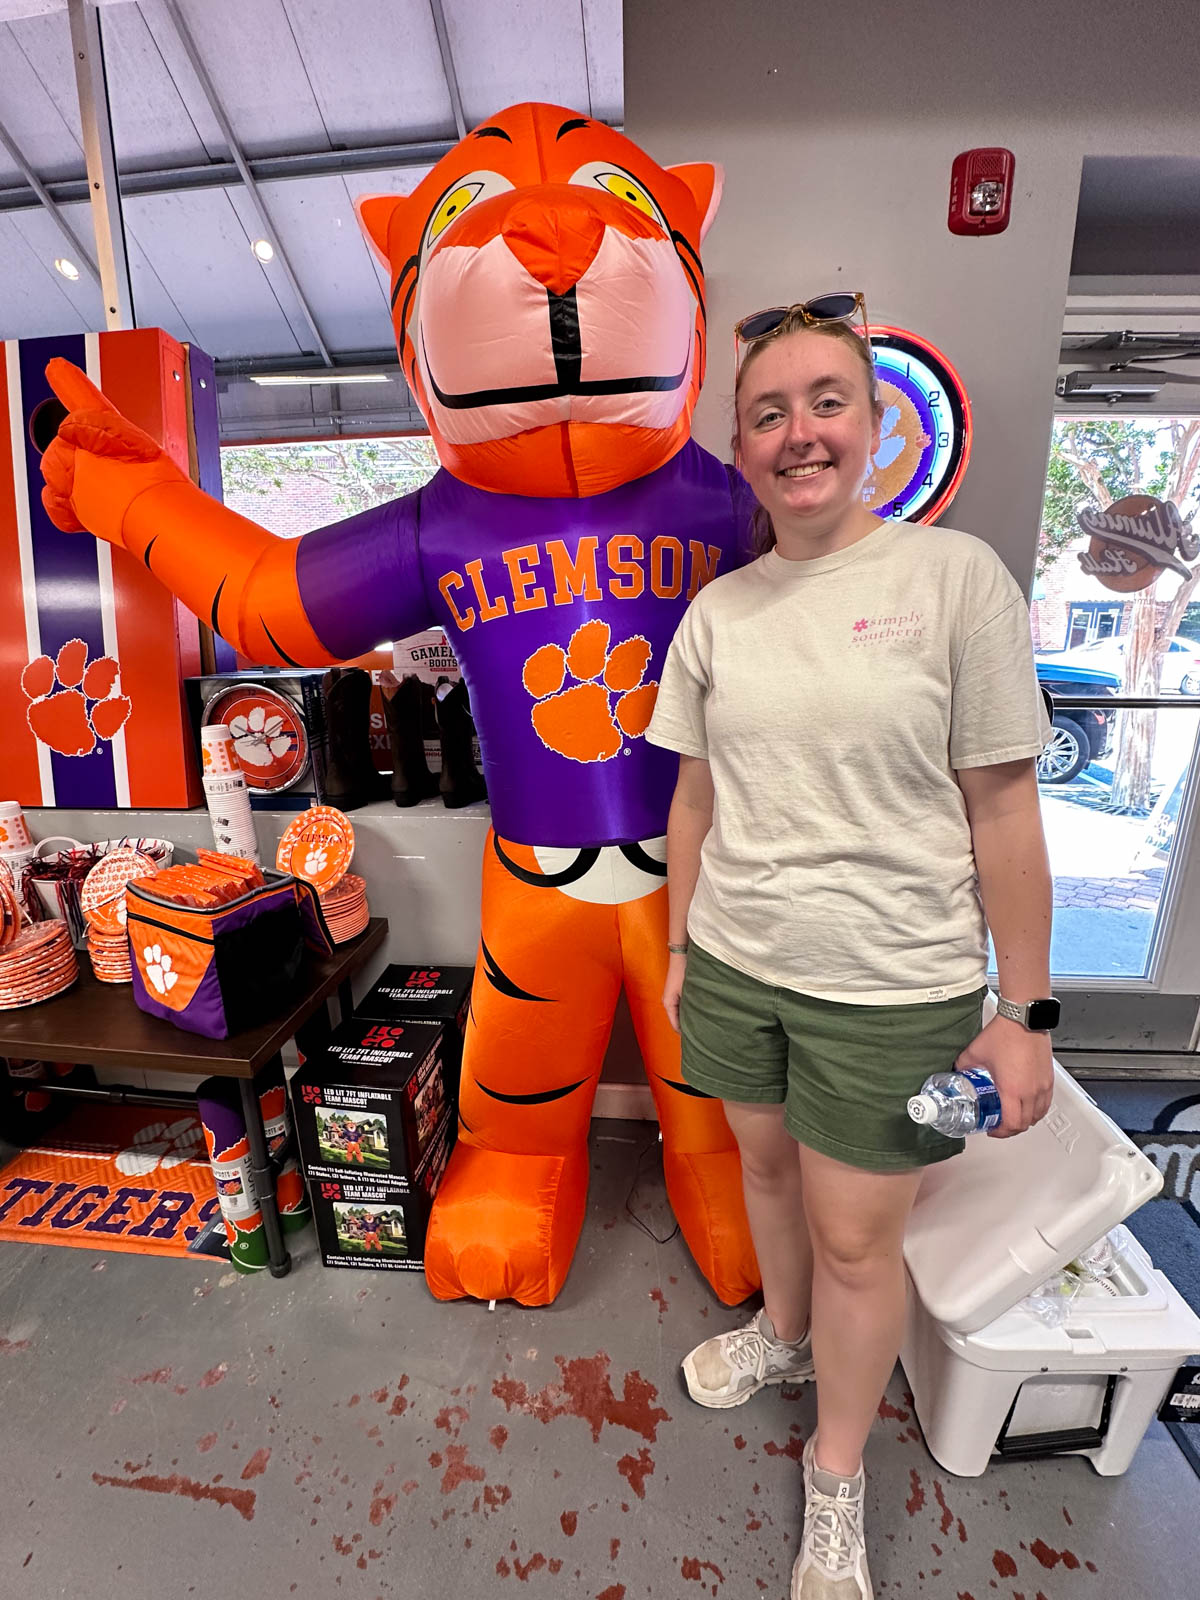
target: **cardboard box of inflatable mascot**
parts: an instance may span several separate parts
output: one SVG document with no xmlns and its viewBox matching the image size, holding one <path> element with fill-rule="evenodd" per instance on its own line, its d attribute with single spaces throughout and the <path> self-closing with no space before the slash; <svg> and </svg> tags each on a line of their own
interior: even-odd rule
<svg viewBox="0 0 1200 1600">
<path fill-rule="evenodd" d="M 462 1043 L 470 1002 L 473 968 L 398 963 L 389 965 L 356 1010 L 354 1015 L 382 1022 L 437 1021 L 445 1026 L 444 1065 L 448 1087 L 456 1096 L 460 1071 Z"/>
<path fill-rule="evenodd" d="M 398 1192 L 409 1192 L 451 1104 L 443 1068 L 445 1029 L 435 1022 L 390 1023 L 355 1017 L 339 1027 L 293 1077 L 291 1087 L 298 1141 L 310 1187 L 325 1179 L 379 1179 Z"/>
<path fill-rule="evenodd" d="M 410 1186 L 400 1185 L 386 1175 L 375 1178 L 358 1172 L 342 1177 L 310 1177 L 310 1191 L 323 1264 L 328 1267 L 385 1270 L 421 1270 L 424 1265 L 424 1248 L 431 1206 L 454 1143 L 457 1122 L 449 1109 L 435 1132 L 426 1155 Z"/>
</svg>

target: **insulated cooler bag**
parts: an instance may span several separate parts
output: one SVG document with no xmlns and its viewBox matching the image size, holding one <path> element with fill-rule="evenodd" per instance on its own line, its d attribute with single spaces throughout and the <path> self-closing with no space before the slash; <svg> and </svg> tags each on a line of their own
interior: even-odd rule
<svg viewBox="0 0 1200 1600">
<path fill-rule="evenodd" d="M 134 879 L 127 887 L 127 928 L 131 945 L 134 998 L 140 1009 L 190 1032 L 218 1040 L 243 1031 L 281 1012 L 295 995 L 305 944 L 325 955 L 334 949 L 314 888 L 305 881 L 269 870 L 263 887 L 215 909 L 189 908 L 155 894 Z"/>
</svg>

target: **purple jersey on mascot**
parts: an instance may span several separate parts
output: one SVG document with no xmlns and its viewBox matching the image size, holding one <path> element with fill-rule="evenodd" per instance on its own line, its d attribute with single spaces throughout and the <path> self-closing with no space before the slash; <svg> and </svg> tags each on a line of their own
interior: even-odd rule
<svg viewBox="0 0 1200 1600">
<path fill-rule="evenodd" d="M 419 492 L 309 536 L 302 542 L 297 571 L 304 606 L 316 632 L 332 653 L 352 656 L 366 633 L 380 639 L 405 636 L 435 624 L 445 628 L 468 682 L 496 832 L 504 839 L 535 845 L 590 846 L 631 842 L 664 833 L 678 757 L 637 737 L 625 738 L 612 760 L 622 762 L 619 786 L 613 783 L 604 760 L 565 760 L 541 741 L 529 716 L 514 715 L 514 704 L 533 704 L 521 681 L 524 664 L 539 647 L 555 641 L 565 650 L 580 623 L 599 617 L 610 625 L 613 644 L 638 635 L 651 647 L 646 683 L 656 682 L 673 634 L 691 597 L 703 583 L 745 560 L 753 498 L 738 474 L 689 440 L 668 463 L 643 478 L 587 499 L 513 497 L 476 489 L 441 471 Z M 357 604 L 349 614 L 338 598 L 346 589 L 346 566 L 359 564 L 374 577 L 357 588 Z M 580 592 L 556 578 L 571 566 Z"/>
</svg>

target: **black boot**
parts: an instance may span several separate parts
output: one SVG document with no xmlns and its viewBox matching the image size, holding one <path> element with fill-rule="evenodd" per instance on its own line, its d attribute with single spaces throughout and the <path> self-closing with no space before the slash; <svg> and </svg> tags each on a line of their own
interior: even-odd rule
<svg viewBox="0 0 1200 1600">
<path fill-rule="evenodd" d="M 442 679 L 435 692 L 438 724 L 441 738 L 441 772 L 439 786 L 444 806 L 450 809 L 456 809 L 487 798 L 486 784 L 475 763 L 474 754 L 475 727 L 470 714 L 468 694 L 465 683 L 460 680 L 454 684 Z"/>
<path fill-rule="evenodd" d="M 362 668 L 332 668 L 323 679 L 328 748 L 324 788 L 327 802 L 344 810 L 353 809 L 366 804 L 384 791 L 384 782 L 374 765 L 371 752 L 370 723 L 371 678 Z"/>
<path fill-rule="evenodd" d="M 426 760 L 424 722 L 429 718 L 434 688 L 410 673 L 397 682 L 394 674 L 383 673 L 380 685 L 392 752 L 391 796 L 396 806 L 409 807 L 438 794 L 438 777 L 430 771 Z"/>
</svg>

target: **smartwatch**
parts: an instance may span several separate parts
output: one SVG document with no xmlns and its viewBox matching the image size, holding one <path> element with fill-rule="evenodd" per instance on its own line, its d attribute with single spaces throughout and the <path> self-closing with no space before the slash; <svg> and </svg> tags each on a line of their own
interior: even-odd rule
<svg viewBox="0 0 1200 1600">
<path fill-rule="evenodd" d="M 998 996 L 997 1001 L 998 1014 L 1008 1019 L 1019 1023 L 1029 1031 L 1050 1032 L 1058 1025 L 1060 1018 L 1060 1002 L 1053 997 L 1035 999 L 1019 1004 Z"/>
</svg>

